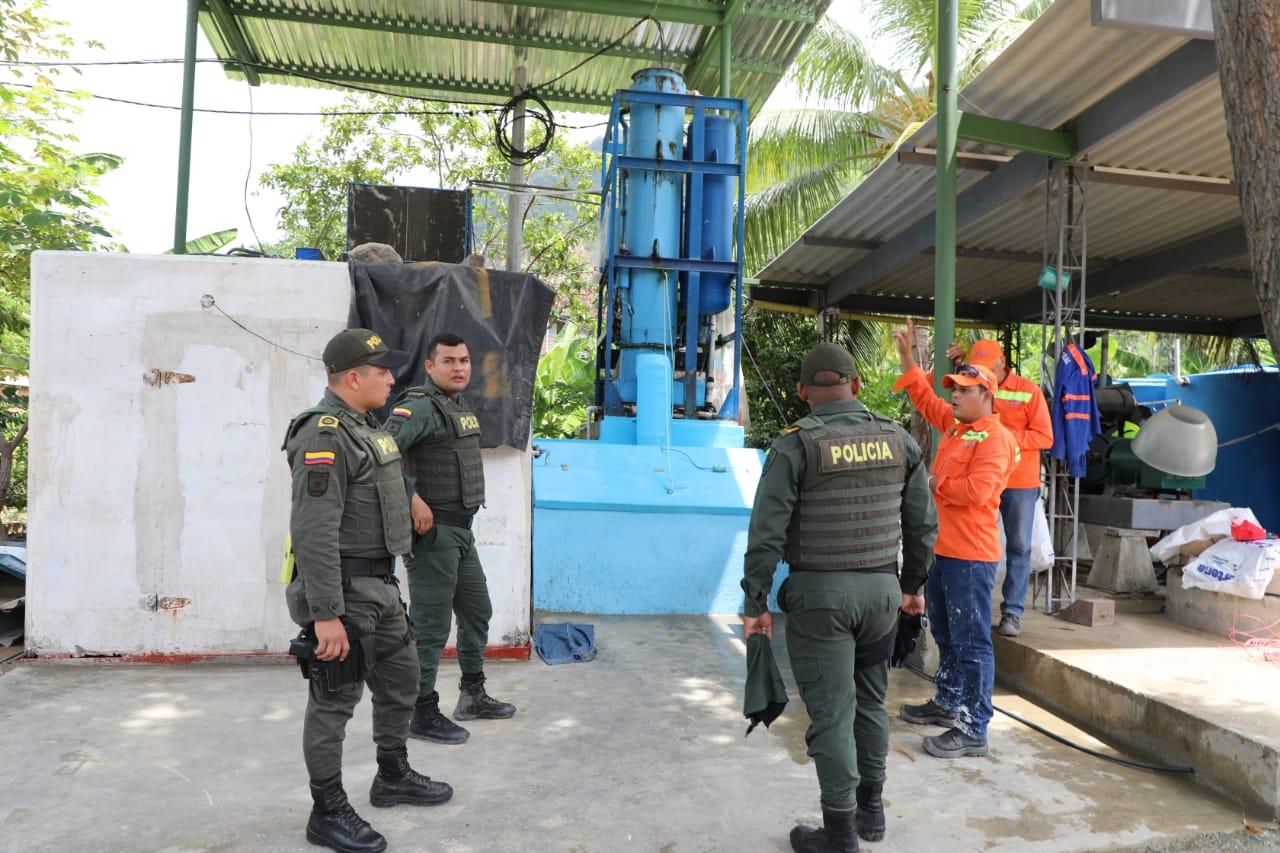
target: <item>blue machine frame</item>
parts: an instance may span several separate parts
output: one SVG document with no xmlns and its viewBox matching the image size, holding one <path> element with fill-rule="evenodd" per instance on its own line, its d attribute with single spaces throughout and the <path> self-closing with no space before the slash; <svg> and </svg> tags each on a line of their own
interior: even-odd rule
<svg viewBox="0 0 1280 853">
<path fill-rule="evenodd" d="M 741 372 L 741 334 L 744 296 L 742 287 L 747 136 L 747 104 L 745 99 L 703 96 L 627 89 L 615 92 L 603 146 L 601 228 L 607 242 L 602 274 L 603 284 L 597 298 L 597 330 L 603 329 L 603 341 L 597 352 L 596 403 L 606 415 L 623 415 L 623 401 L 612 370 L 619 269 L 644 269 L 683 272 L 687 276 L 685 305 L 698 306 L 702 273 L 717 273 L 731 275 L 735 307 L 733 384 L 718 413 L 719 420 L 737 420 L 741 390 L 738 383 Z M 686 217 L 688 223 L 702 223 L 703 179 L 705 175 L 729 175 L 737 178 L 737 207 L 734 218 L 733 260 L 702 260 L 702 228 L 691 225 L 685 229 L 686 240 L 685 257 L 648 257 L 618 253 L 618 223 L 623 191 L 623 172 L 634 169 L 679 173 L 690 175 Z M 690 159 L 661 159 L 625 155 L 628 120 L 624 107 L 635 104 L 683 107 L 693 113 L 689 140 Z M 717 110 L 735 120 L 737 133 L 737 163 L 705 161 L 704 117 L 707 110 Z M 686 417 L 690 417 L 697 398 L 698 334 L 699 313 L 688 309 L 685 320 L 684 395 Z"/>
</svg>

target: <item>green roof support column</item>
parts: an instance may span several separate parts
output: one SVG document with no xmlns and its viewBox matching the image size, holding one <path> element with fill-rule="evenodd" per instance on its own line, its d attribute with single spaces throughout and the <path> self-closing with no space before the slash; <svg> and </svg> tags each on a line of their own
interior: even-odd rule
<svg viewBox="0 0 1280 853">
<path fill-rule="evenodd" d="M 934 385 L 939 394 L 943 394 L 942 379 L 951 369 L 946 353 L 955 334 L 956 212 L 957 144 L 959 127 L 957 102 L 956 71 L 958 0 L 936 0 L 937 18 L 937 48 L 935 65 L 937 129 L 937 145 L 935 191 L 936 213 L 935 218 L 934 367 Z"/>
<path fill-rule="evenodd" d="M 719 27 L 720 76 L 719 87 L 719 97 L 731 97 L 732 36 L 732 23 L 727 21 Z"/>
<path fill-rule="evenodd" d="M 173 253 L 184 254 L 186 250 L 187 224 L 189 193 L 194 91 L 194 85 L 198 19 L 200 0 L 187 0 L 187 7 L 180 133 L 178 160 L 178 170 Z"/>
</svg>

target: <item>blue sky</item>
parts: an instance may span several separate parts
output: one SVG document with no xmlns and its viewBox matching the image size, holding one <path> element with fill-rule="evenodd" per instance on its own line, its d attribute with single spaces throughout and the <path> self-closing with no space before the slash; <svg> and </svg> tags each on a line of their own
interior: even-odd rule
<svg viewBox="0 0 1280 853">
<path fill-rule="evenodd" d="M 125 157 L 125 166 L 103 179 L 102 192 L 108 203 L 107 222 L 116 237 L 133 252 L 160 252 L 170 247 L 172 240 L 179 121 L 177 113 L 90 100 L 75 125 L 82 151 L 107 151 Z M 252 170 L 250 166 L 249 118 L 198 114 L 195 119 L 189 233 L 191 237 L 230 227 L 240 228 L 240 243 L 254 245 L 245 208 L 244 178 L 249 175 L 248 209 L 261 240 L 268 242 L 277 238 L 276 213 L 283 199 L 258 188 L 258 175 L 268 164 L 286 161 L 299 141 L 321 129 L 314 117 L 254 118 Z M 186 3 L 175 0 L 129 0 L 120 3 L 97 0 L 48 0 L 46 16 L 67 22 L 70 35 L 80 45 L 91 39 L 105 44 L 105 49 L 76 48 L 75 59 L 120 60 L 181 57 Z M 92 93 L 176 105 L 181 100 L 181 66 L 87 67 L 79 78 L 66 74 L 63 78 Z M 230 80 L 214 65 L 197 66 L 195 97 L 197 107 L 249 109 L 251 95 L 247 84 Z M 261 86 L 252 91 L 252 106 L 258 110 L 315 110 L 342 100 L 339 92 L 280 86 Z M 834 0 L 829 14 L 870 41 L 870 34 L 862 0 Z M 798 106 L 797 93 L 784 86 L 777 89 L 767 108 Z M 212 58 L 213 52 L 201 34 L 198 55 Z M 422 175 L 417 181 L 430 183 L 430 176 Z"/>
</svg>

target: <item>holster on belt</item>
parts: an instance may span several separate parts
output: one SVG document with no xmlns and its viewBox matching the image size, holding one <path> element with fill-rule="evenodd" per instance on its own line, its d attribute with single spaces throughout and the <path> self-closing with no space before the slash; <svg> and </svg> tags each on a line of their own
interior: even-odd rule
<svg viewBox="0 0 1280 853">
<path fill-rule="evenodd" d="M 345 660 L 335 659 L 321 662 L 316 656 L 318 645 L 314 629 L 314 622 L 308 624 L 290 643 L 289 654 L 297 659 L 303 677 L 309 680 L 325 694 L 334 694 L 347 685 L 363 683 L 377 663 L 374 634 L 365 632 L 345 617 L 340 617 L 348 636 L 349 650 Z"/>
</svg>

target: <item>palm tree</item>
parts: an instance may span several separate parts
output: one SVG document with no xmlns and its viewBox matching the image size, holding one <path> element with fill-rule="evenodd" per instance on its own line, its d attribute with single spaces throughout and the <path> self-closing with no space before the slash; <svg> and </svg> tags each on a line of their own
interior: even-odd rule
<svg viewBox="0 0 1280 853">
<path fill-rule="evenodd" d="M 815 106 L 762 113 L 751 128 L 751 156 L 748 164 L 745 251 L 747 269 L 757 271 L 855 186 L 857 182 L 934 112 L 932 61 L 936 42 L 935 0 L 864 0 L 874 19 L 876 36 L 896 45 L 900 53 L 891 67 L 874 60 L 866 45 L 854 34 L 827 17 L 805 43 L 790 72 L 791 80 Z M 1053 1 L 1043 0 L 959 0 L 960 85 L 966 84 Z"/>
</svg>

